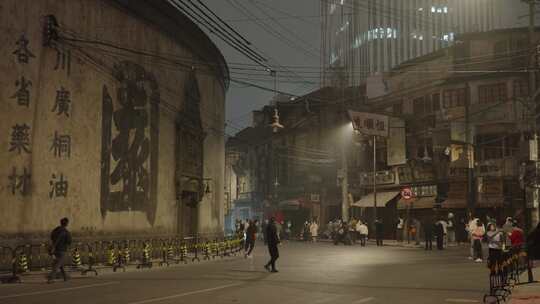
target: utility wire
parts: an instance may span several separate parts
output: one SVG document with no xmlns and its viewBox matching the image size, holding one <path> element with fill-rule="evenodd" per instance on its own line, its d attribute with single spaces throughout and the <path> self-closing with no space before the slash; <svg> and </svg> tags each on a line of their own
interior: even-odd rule
<svg viewBox="0 0 540 304">
<path fill-rule="evenodd" d="M 246 57 L 264 67 L 266 67 L 263 60 L 259 59 L 259 57 L 251 54 L 245 49 L 249 47 L 243 45 L 239 45 L 235 42 L 227 38 L 226 35 L 212 25 L 199 19 L 183 7 L 178 4 L 181 3 L 176 0 L 169 0 L 170 3 L 175 7 L 188 16 L 193 20 L 204 27 L 212 33 L 214 34 L 227 44 L 242 54 Z"/>
</svg>

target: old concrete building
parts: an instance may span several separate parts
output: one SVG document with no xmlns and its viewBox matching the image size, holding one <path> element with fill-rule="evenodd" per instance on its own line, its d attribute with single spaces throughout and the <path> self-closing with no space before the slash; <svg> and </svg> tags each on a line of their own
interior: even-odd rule
<svg viewBox="0 0 540 304">
<path fill-rule="evenodd" d="M 458 37 L 461 43 L 425 56 L 406 62 L 394 69 L 384 77 L 391 93 L 368 101 L 375 111 L 403 119 L 406 128 L 396 128 L 395 135 L 380 145 L 381 155 L 395 155 L 392 159 L 383 157 L 383 162 L 379 164 L 377 176 L 391 176 L 387 179 L 377 178 L 380 191 L 388 191 L 397 201 L 397 209 L 404 214 L 420 218 L 427 215 L 433 215 L 434 210 L 442 216 L 451 211 L 463 220 L 468 210 L 480 216 L 490 216 L 501 220 L 506 216 L 514 216 L 524 224 L 529 221 L 526 216 L 535 205 L 534 196 L 525 193 L 534 190 L 534 170 L 530 176 L 536 155 L 530 154 L 529 141 L 533 139 L 534 127 L 534 104 L 529 102 L 528 66 L 531 50 L 528 45 L 528 35 L 526 29 L 510 29 L 483 33 L 465 34 Z M 399 192 L 406 187 L 411 187 L 415 197 L 411 200 L 400 199 Z M 365 189 L 369 191 L 371 178 L 366 180 Z M 366 168 L 363 174 L 368 175 L 373 169 Z"/>
<path fill-rule="evenodd" d="M 167 1 L 81 0 L 6 0 L 0 6 L 1 41 L 0 78 L 1 96 L 0 121 L 0 234 L 7 237 L 15 235 L 36 236 L 48 232 L 64 215 L 71 219 L 71 229 L 78 235 L 114 235 L 223 233 L 224 169 L 224 119 L 225 95 L 228 85 L 228 70 L 224 59 L 219 50 L 201 30 Z"/>
<path fill-rule="evenodd" d="M 274 216 L 279 220 L 292 221 L 292 232 L 295 236 L 299 234 L 305 220 L 317 219 L 323 227 L 327 222 L 341 217 L 342 192 L 340 186 L 341 180 L 338 176 L 343 165 L 342 158 L 345 150 L 351 196 L 357 195 L 359 170 L 364 159 L 357 146 L 351 141 L 353 133 L 345 109 L 361 107 L 364 102 L 365 87 L 338 88 L 326 87 L 295 98 L 282 100 L 253 113 L 253 124 L 239 132 L 227 142 L 227 150 L 229 155 L 236 155 L 235 160 L 236 185 L 237 195 L 232 201 L 237 210 L 243 208 L 250 216 L 262 208 L 265 217 Z M 278 110 L 279 121 L 284 127 L 273 132 L 270 124 L 275 121 L 275 110 Z M 242 212 L 238 212 L 237 218 L 243 218 Z"/>
</svg>

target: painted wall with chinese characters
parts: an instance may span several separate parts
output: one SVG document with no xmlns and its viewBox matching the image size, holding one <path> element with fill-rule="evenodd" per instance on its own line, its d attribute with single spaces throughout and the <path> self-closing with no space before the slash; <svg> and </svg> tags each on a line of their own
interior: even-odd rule
<svg viewBox="0 0 540 304">
<path fill-rule="evenodd" d="M 165 34 L 160 29 L 114 5 L 113 1 L 57 0 L 40 1 L 24 0 L 5 0 L 0 7 L 1 46 L 0 57 L 0 116 L 0 234 L 47 234 L 64 215 L 71 219 L 71 229 L 80 234 L 168 234 L 177 233 L 179 204 L 175 182 L 176 122 L 183 114 L 185 98 L 188 78 L 195 79 L 200 101 L 200 118 L 205 136 L 203 140 L 203 176 L 209 189 L 197 206 L 198 228 L 200 232 L 219 232 L 223 230 L 224 126 L 224 88 L 222 79 L 209 68 L 176 65 L 173 59 L 181 58 L 194 61 L 196 51 Z M 46 24 L 52 25 L 58 35 L 47 41 Z"/>
</svg>

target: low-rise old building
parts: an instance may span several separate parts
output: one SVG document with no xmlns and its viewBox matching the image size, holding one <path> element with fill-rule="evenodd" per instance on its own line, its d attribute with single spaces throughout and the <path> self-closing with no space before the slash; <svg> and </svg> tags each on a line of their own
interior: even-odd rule
<svg viewBox="0 0 540 304">
<path fill-rule="evenodd" d="M 378 78 L 368 80 L 367 86 L 346 89 L 324 88 L 307 95 L 266 107 L 255 113 L 254 126 L 242 131 L 234 139 L 237 144 L 243 139 L 245 143 L 239 154 L 241 166 L 238 189 L 254 193 L 266 211 L 281 210 L 286 218 L 295 218 L 291 210 L 303 210 L 302 220 L 317 216 L 323 223 L 342 216 L 343 191 L 340 187 L 344 174 L 342 162 L 345 156 L 351 216 L 373 223 L 374 217 L 373 180 L 377 189 L 377 216 L 383 220 L 387 236 L 394 236 L 398 216 L 420 222 L 444 218 L 451 212 L 456 216 L 456 222 L 465 221 L 468 212 L 499 219 L 513 215 L 525 224 L 535 203 L 534 176 L 534 152 L 534 106 L 529 100 L 529 60 L 533 51 L 529 47 L 526 28 L 459 35 L 456 45 L 404 63 Z M 378 138 L 374 157 L 372 138 L 353 133 L 348 124 L 347 110 L 389 115 L 388 138 Z M 269 125 L 277 108 L 283 129 L 271 134 Z M 412 199 L 401 197 L 401 190 L 411 188 Z"/>
<path fill-rule="evenodd" d="M 533 139 L 534 121 L 534 106 L 528 102 L 529 90 L 529 60 L 533 51 L 529 47 L 526 28 L 460 35 L 455 46 L 401 64 L 384 77 L 389 90 L 388 94 L 369 100 L 372 111 L 386 114 L 404 120 L 404 126 L 390 126 L 390 139 L 381 142 L 381 155 L 388 155 L 376 176 L 392 176 L 388 180 L 380 178 L 381 188 L 391 189 L 389 196 L 395 197 L 397 207 L 404 215 L 411 213 L 415 218 L 434 214 L 452 212 L 464 219 L 468 210 L 482 216 L 487 215 L 501 219 L 505 216 L 515 216 L 524 221 L 533 201 L 527 202 L 524 187 L 530 179 L 524 178 L 529 158 L 529 140 Z M 410 200 L 401 199 L 398 192 L 407 186 L 412 188 L 415 197 Z M 371 188 L 368 177 L 366 189 Z M 371 169 L 362 174 L 367 177 Z"/>
<path fill-rule="evenodd" d="M 0 235 L 44 236 L 64 216 L 71 218 L 71 229 L 78 235 L 114 235 L 223 233 L 224 169 L 224 99 L 228 84 L 228 70 L 224 59 L 219 50 L 199 28 L 168 1 L 75 0 L 53 1 L 4 0 L 0 10 L 2 31 L 1 69 L 0 138 L 0 196 Z"/>
<path fill-rule="evenodd" d="M 357 168 L 361 160 L 361 154 L 354 152 L 359 148 L 351 142 L 352 133 L 345 109 L 350 106 L 361 104 L 364 99 L 358 96 L 365 96 L 365 87 L 346 88 L 342 89 L 327 87 L 303 96 L 282 100 L 253 113 L 253 125 L 241 131 L 228 141 L 227 148 L 228 154 L 239 155 L 233 167 L 237 176 L 238 197 L 232 201 L 236 208 L 247 208 L 251 206 L 258 217 L 261 209 L 266 217 L 273 215 L 279 220 L 291 221 L 293 234 L 299 233 L 304 221 L 315 219 L 324 224 L 331 220 L 341 218 L 341 209 L 342 195 L 338 173 L 341 166 L 342 149 L 346 150 L 347 159 L 350 165 Z M 270 124 L 275 122 L 276 109 L 283 128 L 273 132 Z M 349 170 L 350 184 L 355 180 L 355 170 Z M 240 214 L 235 218 L 246 218 Z"/>
</svg>

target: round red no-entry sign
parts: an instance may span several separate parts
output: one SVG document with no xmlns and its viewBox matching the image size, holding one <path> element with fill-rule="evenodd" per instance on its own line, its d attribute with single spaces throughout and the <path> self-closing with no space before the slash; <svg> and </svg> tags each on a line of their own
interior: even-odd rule
<svg viewBox="0 0 540 304">
<path fill-rule="evenodd" d="M 406 200 L 408 200 L 412 198 L 413 197 L 413 193 L 411 188 L 407 187 L 401 190 L 401 197 Z"/>
</svg>

